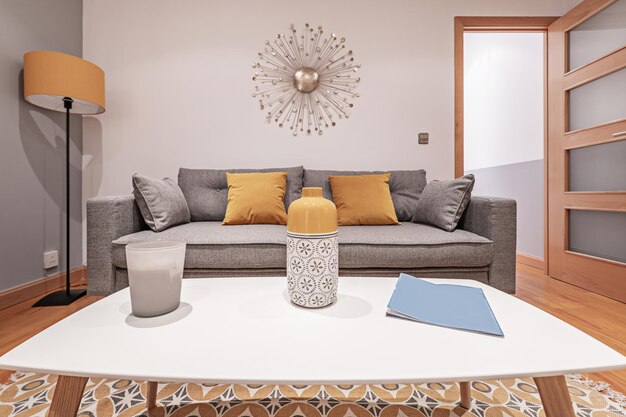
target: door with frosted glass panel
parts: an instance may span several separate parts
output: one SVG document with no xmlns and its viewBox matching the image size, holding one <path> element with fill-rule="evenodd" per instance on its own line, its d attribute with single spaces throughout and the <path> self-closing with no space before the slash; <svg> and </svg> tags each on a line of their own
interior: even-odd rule
<svg viewBox="0 0 626 417">
<path fill-rule="evenodd" d="M 585 0 L 550 26 L 548 34 L 548 240 L 549 247 L 548 268 L 550 276 L 618 300 L 626 303 L 626 0 Z"/>
</svg>

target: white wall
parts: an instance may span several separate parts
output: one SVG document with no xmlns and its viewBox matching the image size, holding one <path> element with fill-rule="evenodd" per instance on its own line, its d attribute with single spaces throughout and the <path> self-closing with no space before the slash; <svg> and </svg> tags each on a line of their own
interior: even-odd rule
<svg viewBox="0 0 626 417">
<path fill-rule="evenodd" d="M 291 0 L 245 1 L 189 0 L 182 2 L 159 0 L 108 1 L 84 0 L 84 57 L 100 65 L 107 75 L 107 110 L 104 115 L 84 119 L 84 198 L 131 192 L 131 173 L 138 172 L 157 177 L 176 176 L 179 167 L 264 167 L 302 164 L 312 168 L 362 169 L 426 168 L 429 179 L 453 177 L 453 81 L 454 67 L 453 44 L 453 16 L 460 15 L 560 15 L 574 3 L 570 0 L 472 0 L 407 0 L 377 1 L 318 0 L 311 8 Z M 267 124 L 256 100 L 252 98 L 252 65 L 265 40 L 288 29 L 290 22 L 300 26 L 306 22 L 322 25 L 329 31 L 345 37 L 357 60 L 362 64 L 360 94 L 351 117 L 320 136 L 294 138 L 273 124 Z M 416 134 L 421 131 L 430 132 L 431 144 L 418 146 Z"/>
<path fill-rule="evenodd" d="M 497 33 L 471 32 L 464 35 L 464 154 L 465 170 L 474 174 L 476 178 L 474 194 L 514 198 L 517 202 L 517 251 L 540 258 L 544 258 L 544 165 L 543 158 L 544 134 L 544 33 Z"/>
<path fill-rule="evenodd" d="M 469 32 L 464 35 L 464 165 L 466 170 L 471 170 L 543 159 L 544 133 L 544 33 L 495 33 Z"/>
</svg>

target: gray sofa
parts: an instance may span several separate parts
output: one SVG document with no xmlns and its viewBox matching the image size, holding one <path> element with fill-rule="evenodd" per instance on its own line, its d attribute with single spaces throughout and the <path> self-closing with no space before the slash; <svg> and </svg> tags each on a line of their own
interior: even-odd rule
<svg viewBox="0 0 626 417">
<path fill-rule="evenodd" d="M 416 180 L 415 171 L 392 171 L 390 189 L 401 224 L 385 226 L 345 226 L 339 228 L 339 256 L 340 276 L 384 276 L 397 277 L 400 271 L 422 277 L 461 278 L 477 280 L 509 293 L 515 293 L 516 209 L 516 202 L 510 199 L 486 197 L 472 197 L 455 231 L 449 232 L 428 225 L 411 223 L 400 210 L 406 210 L 418 197 L 425 184 L 425 174 Z M 182 187 L 191 210 L 192 221 L 157 233 L 147 228 L 133 196 L 99 197 L 87 200 L 87 244 L 88 294 L 108 295 L 128 285 L 125 252 L 125 244 L 153 240 L 182 240 L 187 242 L 184 277 L 278 276 L 286 274 L 286 227 L 279 225 L 250 225 L 224 226 L 217 220 L 195 221 L 194 206 L 202 203 L 202 197 L 225 204 L 226 186 L 218 170 L 180 170 L 178 182 Z M 353 172 L 303 170 L 300 166 L 289 170 L 288 188 L 298 194 L 303 186 L 323 186 L 325 195 L 329 195 L 327 175 L 347 175 Z M 298 196 L 292 194 L 286 197 L 286 206 Z M 410 188 L 417 189 L 417 193 L 411 193 Z"/>
</svg>

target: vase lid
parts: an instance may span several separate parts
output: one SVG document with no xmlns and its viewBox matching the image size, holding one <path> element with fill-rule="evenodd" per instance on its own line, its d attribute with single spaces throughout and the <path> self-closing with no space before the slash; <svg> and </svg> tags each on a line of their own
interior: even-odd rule
<svg viewBox="0 0 626 417">
<path fill-rule="evenodd" d="M 323 197 L 322 187 L 303 187 L 302 190 L 302 197 Z"/>
<path fill-rule="evenodd" d="M 302 198 L 291 203 L 288 210 L 288 216 L 287 231 L 294 233 L 313 234 L 328 233 L 337 231 L 337 211 L 334 203 L 330 200 L 323 198 L 322 187 L 302 187 Z"/>
</svg>

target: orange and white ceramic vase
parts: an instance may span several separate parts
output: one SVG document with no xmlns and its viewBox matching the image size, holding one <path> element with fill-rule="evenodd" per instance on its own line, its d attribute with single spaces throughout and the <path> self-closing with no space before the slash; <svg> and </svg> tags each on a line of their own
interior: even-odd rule
<svg viewBox="0 0 626 417">
<path fill-rule="evenodd" d="M 335 302 L 337 297 L 338 277 L 338 270 L 337 211 L 333 202 L 324 198 L 321 187 L 304 187 L 302 191 L 302 197 L 291 204 L 288 209 L 287 240 L 287 268 L 288 290 L 291 301 L 296 305 L 309 308 L 318 308 L 327 306 Z"/>
</svg>

